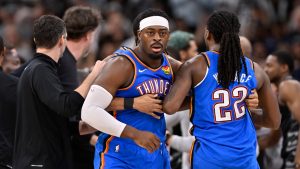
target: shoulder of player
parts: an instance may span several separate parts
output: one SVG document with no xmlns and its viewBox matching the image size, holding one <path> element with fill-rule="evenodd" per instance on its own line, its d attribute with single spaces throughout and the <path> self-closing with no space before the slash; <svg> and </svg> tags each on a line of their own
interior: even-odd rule
<svg viewBox="0 0 300 169">
<path fill-rule="evenodd" d="M 105 59 L 106 65 L 111 65 L 116 66 L 118 66 L 114 68 L 133 68 L 133 64 L 134 64 L 127 56 L 121 55 L 110 55 L 109 58 Z"/>
<path fill-rule="evenodd" d="M 292 80 L 292 79 L 290 80 L 286 80 L 282 81 L 279 85 L 279 91 L 290 93 L 296 93 L 294 92 L 292 91 L 298 91 L 298 89 L 300 93 L 300 83 L 296 80 Z"/>
<path fill-rule="evenodd" d="M 279 85 L 278 90 L 280 97 L 286 100 L 290 98 L 298 97 L 300 90 L 300 83 L 298 81 L 294 80 L 284 80 L 286 81 L 282 81 Z"/>
<path fill-rule="evenodd" d="M 256 79 L 257 79 L 257 89 L 259 89 L 264 86 L 266 85 L 267 87 L 269 83 L 270 85 L 270 81 L 268 76 L 263 69 L 258 63 L 254 62 L 253 61 L 253 65 Z"/>
<path fill-rule="evenodd" d="M 197 69 L 196 70 L 197 72 L 200 67 L 202 69 L 207 67 L 209 65 L 207 65 L 205 57 L 201 54 L 200 54 L 198 55 L 197 55 L 191 58 L 184 63 L 185 67 L 188 67 L 192 69 L 193 70 Z"/>
<path fill-rule="evenodd" d="M 172 68 L 173 72 L 175 72 L 176 73 L 182 64 L 183 63 L 175 59 L 169 55 L 165 54 L 165 55 L 169 62 Z"/>
</svg>

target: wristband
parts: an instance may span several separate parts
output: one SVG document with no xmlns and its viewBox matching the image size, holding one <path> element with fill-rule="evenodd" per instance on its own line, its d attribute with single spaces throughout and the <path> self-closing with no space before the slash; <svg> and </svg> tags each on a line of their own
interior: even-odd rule
<svg viewBox="0 0 300 169">
<path fill-rule="evenodd" d="M 134 98 L 124 98 L 124 109 L 133 109 Z"/>
</svg>

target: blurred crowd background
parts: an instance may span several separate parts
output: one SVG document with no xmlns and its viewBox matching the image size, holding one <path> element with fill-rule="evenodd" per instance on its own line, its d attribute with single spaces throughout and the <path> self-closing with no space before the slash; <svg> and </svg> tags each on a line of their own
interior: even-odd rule
<svg viewBox="0 0 300 169">
<path fill-rule="evenodd" d="M 92 56 L 85 58 L 77 64 L 80 69 L 91 66 L 95 59 L 102 59 L 111 53 L 121 45 L 134 46 L 134 40 L 131 25 L 133 18 L 140 12 L 151 7 L 163 9 L 171 18 L 171 30 L 181 30 L 190 32 L 195 34 L 196 40 L 199 47 L 199 51 L 205 51 L 205 46 L 203 40 L 203 34 L 204 26 L 209 15 L 213 10 L 223 9 L 233 11 L 238 14 L 242 26 L 240 34 L 248 38 L 251 42 L 253 46 L 253 59 L 262 64 L 268 54 L 279 48 L 285 48 L 292 52 L 295 59 L 300 58 L 300 0 L 162 0 L 70 0 L 0 0 L 0 33 L 5 40 L 6 44 L 16 49 L 16 53 L 21 63 L 30 59 L 34 50 L 34 44 L 32 38 L 32 24 L 35 19 L 44 14 L 53 14 L 62 17 L 66 9 L 71 6 L 76 5 L 91 6 L 100 10 L 103 18 L 97 40 L 94 44 Z"/>
<path fill-rule="evenodd" d="M 158 8 L 167 12 L 171 19 L 171 31 L 180 30 L 193 33 L 200 53 L 206 50 L 203 37 L 205 24 L 209 16 L 213 11 L 222 9 L 234 12 L 238 15 L 241 25 L 240 35 L 247 37 L 251 42 L 253 49 L 250 57 L 262 66 L 267 56 L 276 50 L 283 49 L 290 52 L 295 61 L 295 78 L 300 79 L 300 0 L 62 0 L 0 0 L 0 34 L 5 41 L 5 46 L 11 50 L 6 50 L 3 69 L 7 74 L 16 69 L 22 64 L 31 59 L 35 50 L 34 43 L 32 37 L 32 28 L 34 20 L 45 14 L 53 14 L 57 16 L 62 17 L 66 9 L 75 5 L 90 6 L 101 11 L 102 19 L 98 29 L 96 37 L 92 47 L 92 51 L 89 55 L 82 58 L 77 63 L 79 75 L 83 75 L 87 73 L 94 64 L 97 59 L 101 60 L 112 53 L 122 45 L 130 47 L 135 46 L 131 23 L 138 13 L 148 8 Z M 83 80 L 83 76 L 78 78 Z"/>
</svg>

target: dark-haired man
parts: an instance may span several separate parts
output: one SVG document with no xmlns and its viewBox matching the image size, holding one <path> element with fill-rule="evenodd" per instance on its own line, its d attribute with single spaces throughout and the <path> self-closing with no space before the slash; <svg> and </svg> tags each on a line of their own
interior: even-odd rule
<svg viewBox="0 0 300 169">
<path fill-rule="evenodd" d="M 64 88 L 69 91 L 73 91 L 75 89 L 79 86 L 77 71 L 77 61 L 82 58 L 88 55 L 91 49 L 92 44 L 95 43 L 95 39 L 98 29 L 99 24 L 101 17 L 100 12 L 95 9 L 89 7 L 79 6 L 75 6 L 66 10 L 63 19 L 65 23 L 68 36 L 65 50 L 62 57 L 58 61 L 59 66 L 58 69 L 58 76 L 61 81 Z M 74 169 L 89 169 L 93 168 L 93 163 L 94 147 L 90 145 L 90 142 L 95 136 L 91 134 L 80 136 L 75 134 L 71 138 L 73 157 Z M 76 124 L 77 119 L 71 118 L 71 124 Z"/>
<path fill-rule="evenodd" d="M 89 88 L 102 68 L 103 62 L 96 62 L 93 70 L 79 87 L 72 91 L 66 91 L 63 87 L 57 75 L 57 63 L 64 51 L 66 46 L 67 33 L 64 21 L 57 17 L 50 15 L 45 15 L 36 20 L 34 24 L 33 31 L 34 41 L 37 47 L 35 57 L 27 66 L 21 76 L 18 86 L 18 99 L 17 104 L 18 108 L 17 113 L 16 129 L 13 160 L 13 167 L 19 169 L 31 168 L 62 169 L 71 169 L 72 167 L 69 129 L 68 117 L 80 114 L 81 107 Z M 78 126 L 74 128 L 79 132 Z"/>
<path fill-rule="evenodd" d="M 281 127 L 281 131 L 283 138 L 281 156 L 283 160 L 283 164 L 282 169 L 289 169 L 291 168 L 296 169 L 300 168 L 300 153 L 299 134 L 300 112 L 300 83 L 292 78 L 292 73 L 294 69 L 294 64 L 293 59 L 289 53 L 284 51 L 277 51 L 267 56 L 265 70 L 269 77 L 272 83 L 274 83 L 277 89 L 277 94 L 281 112 L 282 116 Z"/>
</svg>

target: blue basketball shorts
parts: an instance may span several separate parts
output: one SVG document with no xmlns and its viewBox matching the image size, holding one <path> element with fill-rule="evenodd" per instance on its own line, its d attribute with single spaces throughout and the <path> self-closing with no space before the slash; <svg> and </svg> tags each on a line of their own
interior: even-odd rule
<svg viewBox="0 0 300 169">
<path fill-rule="evenodd" d="M 203 154 L 203 152 L 200 152 L 200 144 L 201 144 L 197 139 L 193 144 L 193 146 L 191 150 L 190 157 L 191 165 L 191 169 L 260 169 L 260 168 L 257 161 L 255 156 L 250 160 L 248 160 L 247 164 L 237 165 L 236 166 L 233 160 L 231 164 L 216 162 L 214 163 L 210 161 L 213 160 L 209 157 L 205 157 Z"/>
<path fill-rule="evenodd" d="M 95 150 L 94 165 L 94 169 L 171 169 L 170 165 L 169 154 L 166 148 L 165 144 L 161 144 L 158 150 L 152 153 L 150 153 L 145 149 L 134 144 L 130 144 L 119 141 L 111 141 L 115 138 L 110 136 L 107 139 L 107 136 L 100 135 L 97 142 Z"/>
</svg>

